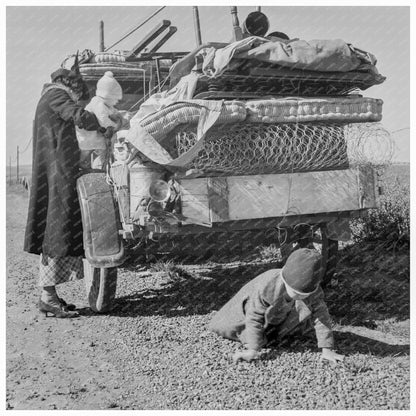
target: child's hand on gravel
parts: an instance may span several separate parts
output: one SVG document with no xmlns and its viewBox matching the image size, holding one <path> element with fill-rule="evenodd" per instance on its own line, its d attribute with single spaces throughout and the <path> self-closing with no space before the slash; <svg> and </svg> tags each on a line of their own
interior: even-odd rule
<svg viewBox="0 0 416 416">
<path fill-rule="evenodd" d="M 238 351 L 233 355 L 233 362 L 236 363 L 241 360 L 243 360 L 249 362 L 259 359 L 261 356 L 260 352 L 255 350 L 249 349 L 250 350 Z"/>
<path fill-rule="evenodd" d="M 327 348 L 323 348 L 322 351 L 322 359 L 328 360 L 333 362 L 335 363 L 338 361 L 343 361 L 344 359 L 344 355 L 339 354 L 334 351 L 331 349 Z"/>
</svg>

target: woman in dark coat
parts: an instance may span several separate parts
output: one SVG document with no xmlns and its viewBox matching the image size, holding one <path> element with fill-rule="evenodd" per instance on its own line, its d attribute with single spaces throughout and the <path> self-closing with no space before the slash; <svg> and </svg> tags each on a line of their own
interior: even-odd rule
<svg viewBox="0 0 416 416">
<path fill-rule="evenodd" d="M 58 297 L 55 288 L 57 284 L 83 277 L 82 261 L 83 253 L 83 240 L 80 207 L 77 195 L 76 182 L 80 174 L 79 165 L 80 154 L 75 132 L 75 125 L 88 130 L 104 131 L 99 125 L 95 115 L 86 111 L 78 104 L 78 100 L 86 89 L 80 75 L 75 72 L 60 68 L 51 75 L 52 83 L 45 84 L 36 111 L 34 124 L 33 141 L 32 181 L 24 246 L 25 251 L 40 255 L 40 268 L 39 285 L 43 288 L 39 302 L 39 309 L 47 315 L 49 312 L 58 317 L 72 317 L 77 315 L 69 310 L 75 309 L 74 305 L 67 305 L 64 300 Z"/>
</svg>

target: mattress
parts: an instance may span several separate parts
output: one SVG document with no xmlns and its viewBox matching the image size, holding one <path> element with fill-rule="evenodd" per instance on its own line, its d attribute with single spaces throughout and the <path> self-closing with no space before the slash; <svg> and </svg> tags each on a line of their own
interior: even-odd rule
<svg viewBox="0 0 416 416">
<path fill-rule="evenodd" d="M 216 124 L 232 124 L 241 122 L 274 124 L 278 123 L 319 122 L 339 122 L 344 123 L 361 122 L 376 122 L 381 120 L 383 100 L 353 96 L 348 97 L 302 98 L 274 98 L 258 100 L 240 101 L 225 101 L 221 114 Z M 140 122 L 141 126 L 159 142 L 177 127 L 181 125 L 197 125 L 202 110 L 207 102 L 203 100 L 193 100 L 184 102 L 179 102 L 169 106 L 156 113 L 152 114 Z"/>
<path fill-rule="evenodd" d="M 141 126 L 158 141 L 162 139 L 178 126 L 183 124 L 190 125 L 197 125 L 202 111 L 204 107 L 204 100 L 192 100 L 192 101 L 176 103 L 157 112 L 152 114 L 140 122 Z M 245 103 L 240 101 L 225 101 L 220 115 L 216 124 L 229 124 L 241 122 L 246 119 L 246 112 Z"/>
<path fill-rule="evenodd" d="M 282 98 L 275 98 L 259 100 L 250 100 L 246 102 L 247 116 L 246 122 L 272 123 L 293 122 L 333 121 L 334 122 L 376 122 L 381 120 L 382 116 L 382 108 L 383 102 L 381 99 L 377 99 L 355 96 L 348 97 L 303 98 L 294 97 Z"/>
</svg>

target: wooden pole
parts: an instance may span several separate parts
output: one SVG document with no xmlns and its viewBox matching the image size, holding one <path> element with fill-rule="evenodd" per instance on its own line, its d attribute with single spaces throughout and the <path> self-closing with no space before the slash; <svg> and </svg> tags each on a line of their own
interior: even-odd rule
<svg viewBox="0 0 416 416">
<path fill-rule="evenodd" d="M 170 26 L 168 30 L 168 33 L 164 35 L 162 39 L 154 46 L 152 48 L 149 52 L 149 54 L 151 54 L 157 51 L 169 40 L 171 36 L 177 32 L 177 27 L 171 26 Z"/>
<path fill-rule="evenodd" d="M 15 183 L 19 183 L 19 146 L 17 146 L 17 163 L 16 170 L 17 182 Z"/>
<path fill-rule="evenodd" d="M 197 6 L 193 6 L 194 20 L 194 27 L 195 31 L 196 39 L 197 46 L 200 46 L 202 43 L 201 33 L 200 24 L 199 13 L 198 8 Z"/>
<path fill-rule="evenodd" d="M 140 53 L 144 52 L 147 46 L 153 42 L 163 32 L 170 27 L 171 22 L 168 20 L 163 20 L 152 29 L 132 48 L 129 53 L 129 59 L 133 59 Z"/>
<path fill-rule="evenodd" d="M 237 41 L 242 40 L 243 36 L 242 34 L 242 30 L 239 25 L 239 22 L 237 12 L 237 7 L 235 6 L 230 6 L 232 18 L 233 27 L 234 37 L 234 41 Z"/>
<path fill-rule="evenodd" d="M 125 39 L 141 27 L 151 19 L 157 14 L 165 8 L 167 6 L 163 6 L 161 7 L 160 7 L 153 13 L 143 21 L 137 26 L 130 31 L 120 39 L 116 42 L 114 43 L 110 46 L 105 49 L 105 51 L 107 51 Z"/>
<path fill-rule="evenodd" d="M 11 156 L 9 156 L 9 187 L 12 183 L 12 176 L 11 161 Z"/>
<path fill-rule="evenodd" d="M 161 90 L 161 82 L 160 65 L 160 57 L 156 56 L 157 57 L 153 57 L 154 61 L 155 61 L 156 71 L 157 80 L 158 86 L 158 92 L 162 91 Z"/>
<path fill-rule="evenodd" d="M 105 48 L 104 43 L 104 22 L 102 21 L 100 21 L 99 32 L 100 39 L 99 50 L 100 52 L 104 52 Z"/>
</svg>

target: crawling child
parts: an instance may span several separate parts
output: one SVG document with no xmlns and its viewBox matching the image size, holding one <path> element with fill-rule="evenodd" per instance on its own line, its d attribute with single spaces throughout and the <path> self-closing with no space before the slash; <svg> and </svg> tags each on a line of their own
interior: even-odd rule
<svg viewBox="0 0 416 416">
<path fill-rule="evenodd" d="M 121 128 L 123 121 L 123 117 L 114 106 L 122 99 L 122 90 L 120 85 L 114 77 L 112 72 L 108 71 L 98 80 L 95 95 L 87 105 L 85 109 L 95 114 L 99 122 L 100 126 L 107 129 L 106 133 L 102 133 L 95 131 L 89 131 L 78 128 L 76 130 L 79 147 L 81 151 L 80 162 L 81 168 L 87 169 L 91 167 L 91 157 L 94 153 L 94 158 L 93 167 L 100 168 L 103 166 L 106 157 L 107 141 L 111 141 L 115 132 Z"/>
<path fill-rule="evenodd" d="M 223 337 L 240 342 L 245 346 L 245 350 L 237 351 L 232 358 L 236 362 L 240 360 L 251 361 L 261 357 L 261 349 L 273 340 L 279 340 L 300 328 L 307 320 L 311 319 L 318 342 L 318 348 L 322 348 L 322 357 L 333 362 L 342 361 L 344 356 L 334 352 L 334 341 L 331 326 L 331 321 L 320 284 L 322 271 L 321 266 L 321 255 L 314 249 L 303 248 L 291 253 L 283 269 L 273 269 L 261 274 L 241 288 L 237 294 L 217 312 L 210 324 L 210 330 Z"/>
</svg>

